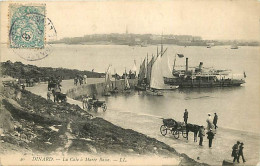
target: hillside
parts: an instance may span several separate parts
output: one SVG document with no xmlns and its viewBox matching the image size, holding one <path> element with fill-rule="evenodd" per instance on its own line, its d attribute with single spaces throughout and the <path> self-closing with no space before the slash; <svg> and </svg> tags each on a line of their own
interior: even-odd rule
<svg viewBox="0 0 260 166">
<path fill-rule="evenodd" d="M 137 155 L 147 156 L 154 155 L 160 157 L 166 157 L 175 158 L 179 165 L 205 165 L 196 162 L 184 154 L 179 154 L 171 147 L 155 139 L 129 129 L 124 129 L 109 122 L 101 118 L 94 117 L 89 113 L 83 110 L 79 106 L 66 103 L 54 103 L 25 90 L 21 91 L 12 87 L 2 87 L 1 104 L 2 106 L 0 114 L 6 116 L 8 124 L 0 126 L 4 134 L 0 138 L 2 142 L 0 149 L 5 149 L 5 153 L 12 151 L 20 151 L 24 153 L 23 149 L 27 151 L 31 151 L 34 155 L 40 153 L 57 153 L 61 152 L 67 154 L 76 154 L 81 153 L 94 154 Z M 20 97 L 17 96 L 18 93 L 20 93 Z M 9 147 L 14 147 L 11 149 L 7 148 Z"/>
<path fill-rule="evenodd" d="M 63 79 L 71 79 L 75 78 L 76 75 L 87 75 L 89 79 L 90 78 L 99 78 L 104 76 L 105 74 L 104 73 L 100 73 L 88 71 L 82 71 L 74 69 L 57 68 L 45 67 L 39 67 L 32 65 L 26 65 L 20 62 L 17 62 L 13 63 L 10 61 L 6 61 L 8 62 L 1 62 L 1 74 L 10 76 L 14 78 L 20 78 L 24 79 L 29 78 L 34 78 L 36 81 L 43 80 L 43 81 L 51 77 L 56 77 L 60 76 Z"/>
</svg>

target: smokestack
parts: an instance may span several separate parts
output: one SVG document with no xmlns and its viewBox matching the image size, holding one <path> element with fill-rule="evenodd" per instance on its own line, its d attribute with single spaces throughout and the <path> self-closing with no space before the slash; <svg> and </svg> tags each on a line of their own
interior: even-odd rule
<svg viewBox="0 0 260 166">
<path fill-rule="evenodd" d="M 188 70 L 188 58 L 186 58 L 186 73 Z"/>
</svg>

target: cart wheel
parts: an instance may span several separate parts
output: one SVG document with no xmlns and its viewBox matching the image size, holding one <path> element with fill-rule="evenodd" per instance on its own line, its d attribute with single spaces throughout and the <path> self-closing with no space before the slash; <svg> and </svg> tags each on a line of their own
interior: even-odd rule
<svg viewBox="0 0 260 166">
<path fill-rule="evenodd" d="M 92 107 L 90 105 L 86 108 L 88 108 L 88 111 L 90 111 Z"/>
<path fill-rule="evenodd" d="M 174 130 L 173 133 L 174 136 L 177 140 L 179 137 L 179 131 L 178 130 Z"/>
<path fill-rule="evenodd" d="M 107 107 L 105 103 L 104 105 L 102 105 L 103 112 L 105 112 L 107 109 Z"/>
<path fill-rule="evenodd" d="M 167 127 L 164 125 L 163 124 L 160 128 L 160 131 L 163 136 L 165 136 L 167 133 Z"/>
<path fill-rule="evenodd" d="M 187 132 L 186 131 L 182 131 L 182 134 L 183 138 L 187 138 Z"/>
</svg>

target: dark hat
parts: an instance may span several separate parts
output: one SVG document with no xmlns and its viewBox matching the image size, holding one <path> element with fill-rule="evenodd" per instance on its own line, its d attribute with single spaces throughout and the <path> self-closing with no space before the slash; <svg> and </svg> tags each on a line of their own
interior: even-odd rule
<svg viewBox="0 0 260 166">
<path fill-rule="evenodd" d="M 244 145 L 244 143 L 242 142 L 239 144 Z"/>
<path fill-rule="evenodd" d="M 237 144 L 240 144 L 240 141 L 237 141 Z"/>
</svg>

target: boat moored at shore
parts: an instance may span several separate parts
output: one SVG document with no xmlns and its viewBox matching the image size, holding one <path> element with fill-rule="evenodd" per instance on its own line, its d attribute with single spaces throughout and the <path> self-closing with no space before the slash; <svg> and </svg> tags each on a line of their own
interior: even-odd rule
<svg viewBox="0 0 260 166">
<path fill-rule="evenodd" d="M 188 70 L 188 58 L 186 58 L 186 69 L 184 70 L 175 70 L 174 67 L 172 73 L 173 77 L 172 78 L 166 77 L 164 77 L 164 83 L 168 85 L 177 86 L 179 86 L 179 88 L 204 88 L 221 87 L 225 87 L 240 86 L 240 85 L 245 83 L 245 78 L 246 76 L 244 71 L 244 74 L 233 74 L 231 70 L 223 70 L 209 69 L 203 68 L 203 62 L 200 62 L 199 66 L 194 69 L 196 70 Z"/>
</svg>

